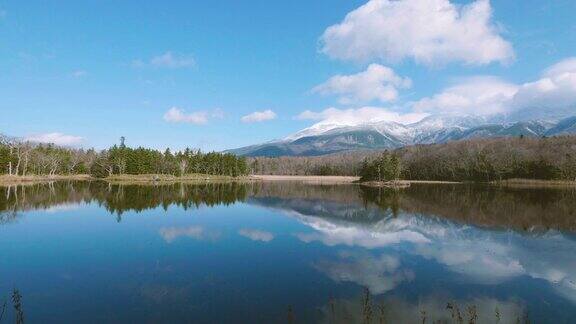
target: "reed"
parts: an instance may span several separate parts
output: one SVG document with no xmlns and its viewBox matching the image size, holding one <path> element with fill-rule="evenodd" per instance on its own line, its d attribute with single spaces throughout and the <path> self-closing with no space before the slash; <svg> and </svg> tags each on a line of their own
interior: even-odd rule
<svg viewBox="0 0 576 324">
<path fill-rule="evenodd" d="M 287 314 L 287 320 L 288 324 L 290 324 L 295 323 L 295 318 L 293 308 L 290 304 L 288 307 Z"/>
<path fill-rule="evenodd" d="M 23 324 L 24 322 L 24 314 L 22 306 L 22 297 L 20 293 L 17 289 L 14 289 L 12 295 L 12 300 L 15 313 L 15 323 L 18 324 Z"/>
<path fill-rule="evenodd" d="M 469 319 L 468 323 L 471 324 L 475 324 L 478 319 L 477 307 L 474 305 L 470 305 L 472 306 L 468 306 L 467 311 L 468 311 Z"/>
<path fill-rule="evenodd" d="M 2 308 L 2 311 L 0 313 L 0 323 L 1 323 L 5 313 L 7 305 L 7 301 L 4 301 Z"/>
<path fill-rule="evenodd" d="M 378 305 L 379 315 L 379 324 L 385 324 L 386 308 L 384 303 L 380 303 L 382 304 Z"/>
<path fill-rule="evenodd" d="M 369 324 L 371 323 L 373 313 L 370 290 L 367 288 L 364 289 L 363 304 L 363 309 L 362 311 L 364 323 Z"/>
<path fill-rule="evenodd" d="M 420 312 L 422 323 L 423 324 L 425 324 L 427 319 L 427 315 L 425 310 L 421 310 Z"/>
</svg>

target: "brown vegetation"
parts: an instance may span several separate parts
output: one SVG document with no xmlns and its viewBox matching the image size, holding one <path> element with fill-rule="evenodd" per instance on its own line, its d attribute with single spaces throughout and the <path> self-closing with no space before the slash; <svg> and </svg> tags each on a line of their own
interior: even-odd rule
<svg viewBox="0 0 576 324">
<path fill-rule="evenodd" d="M 489 182 L 517 178 L 530 179 L 576 181 L 576 135 L 547 138 L 530 138 L 526 137 L 478 139 L 463 141 L 456 141 L 443 144 L 418 145 L 401 148 L 390 152 L 400 158 L 402 169 L 400 178 L 410 180 L 455 181 L 474 181 Z M 360 151 L 312 157 L 249 158 L 248 163 L 254 174 L 286 175 L 342 175 L 357 176 L 361 174 L 363 160 L 373 160 L 381 155 L 382 151 Z"/>
<path fill-rule="evenodd" d="M 86 180 L 90 180 L 93 178 L 89 175 L 83 174 L 74 174 L 70 175 L 29 175 L 25 176 L 7 175 L 0 175 L 0 186 L 5 186 L 21 184 L 28 184 L 44 182 L 57 181 L 71 180 L 78 181 Z"/>
<path fill-rule="evenodd" d="M 360 177 L 350 176 L 303 176 L 281 175 L 253 175 L 252 178 L 265 181 L 296 181 L 310 183 L 325 183 L 329 184 L 350 183 L 357 181 Z"/>
</svg>

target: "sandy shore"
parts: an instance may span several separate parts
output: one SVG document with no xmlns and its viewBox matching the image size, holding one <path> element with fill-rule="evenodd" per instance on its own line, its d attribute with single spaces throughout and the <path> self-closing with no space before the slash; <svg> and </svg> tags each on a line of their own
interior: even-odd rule
<svg viewBox="0 0 576 324">
<path fill-rule="evenodd" d="M 6 186 L 27 184 L 31 184 L 45 182 L 72 180 L 77 181 L 81 181 L 90 180 L 93 178 L 89 175 L 65 175 L 43 176 L 34 175 L 28 176 L 14 176 L 2 175 L 0 178 L 0 186 Z"/>
<path fill-rule="evenodd" d="M 354 176 L 294 176 L 272 175 L 254 175 L 251 177 L 259 179 L 263 181 L 297 181 L 304 182 L 327 183 L 352 183 L 359 180 L 361 178 Z M 434 181 L 412 180 L 399 180 L 404 183 L 417 184 L 458 184 L 462 182 L 440 181 Z"/>
<path fill-rule="evenodd" d="M 359 177 L 347 176 L 294 176 L 272 175 L 253 175 L 252 177 L 259 180 L 266 181 L 294 181 L 312 183 L 351 183 L 355 181 L 359 180 Z"/>
<path fill-rule="evenodd" d="M 510 180 L 495 181 L 490 184 L 499 186 L 519 188 L 569 188 L 576 187 L 576 181 L 545 180 L 523 179 L 508 179 Z"/>
<path fill-rule="evenodd" d="M 145 175 L 116 175 L 102 179 L 96 179 L 88 175 L 65 175 L 43 176 L 32 175 L 28 176 L 14 176 L 0 175 L 0 186 L 25 185 L 37 183 L 57 181 L 78 181 L 101 180 L 113 183 L 130 184 L 157 183 L 176 183 L 180 182 L 189 183 L 222 182 L 283 181 L 290 181 L 315 184 L 352 184 L 359 180 L 359 177 L 351 176 L 299 176 L 277 175 L 253 175 L 240 177 L 216 176 L 212 175 L 192 174 L 181 177 L 166 175 L 143 174 Z M 527 188 L 572 188 L 576 187 L 576 181 L 562 181 L 542 180 L 520 179 L 509 179 L 511 180 L 496 181 L 483 184 L 506 187 Z M 464 182 L 440 181 L 401 180 L 402 183 L 408 184 L 461 184 Z"/>
<path fill-rule="evenodd" d="M 145 174 L 141 175 L 116 175 L 102 179 L 111 183 L 130 184 L 155 183 L 194 183 L 217 182 L 241 182 L 258 181 L 260 180 L 250 176 L 233 177 L 227 176 L 208 175 L 198 174 L 193 174 L 181 176 L 164 175 L 154 174 Z"/>
<path fill-rule="evenodd" d="M 111 183 L 120 184 L 175 183 L 194 183 L 217 182 L 236 182 L 261 181 L 250 176 L 238 177 L 220 176 L 208 175 L 192 174 L 181 177 L 166 175 L 144 174 L 142 175 L 116 175 L 105 178 L 95 178 L 88 175 L 63 175 L 45 176 L 41 175 L 23 176 L 10 176 L 4 175 L 0 176 L 0 186 L 29 185 L 39 183 L 58 181 L 85 181 L 96 180 L 107 181 Z"/>
<path fill-rule="evenodd" d="M 412 184 L 461 184 L 464 182 L 448 181 L 443 181 L 425 180 L 401 180 L 408 182 Z"/>
</svg>

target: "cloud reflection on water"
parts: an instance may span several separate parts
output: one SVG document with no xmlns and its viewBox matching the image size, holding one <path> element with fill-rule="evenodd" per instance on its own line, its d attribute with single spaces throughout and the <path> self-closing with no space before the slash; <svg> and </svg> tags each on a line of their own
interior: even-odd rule
<svg viewBox="0 0 576 324">
<path fill-rule="evenodd" d="M 206 240 L 213 241 L 219 239 L 220 233 L 216 231 L 211 231 L 207 230 L 202 226 L 190 226 L 186 227 L 164 227 L 160 228 L 159 233 L 164 240 L 169 244 L 181 237 L 186 237 L 191 238 L 197 240 Z"/>
<path fill-rule="evenodd" d="M 322 260 L 315 263 L 314 266 L 319 271 L 324 273 L 333 280 L 339 282 L 352 282 L 368 288 L 372 294 L 381 294 L 391 290 L 404 281 L 411 281 L 414 277 L 413 271 L 401 269 L 401 264 L 399 258 L 384 254 L 378 256 L 374 256 L 367 253 L 363 254 L 349 251 L 343 251 L 339 253 L 339 259 L 336 261 Z"/>
<path fill-rule="evenodd" d="M 270 232 L 253 229 L 251 229 L 243 228 L 238 231 L 238 234 L 249 239 L 253 241 L 257 241 L 264 242 L 266 243 L 271 241 L 274 239 L 274 235 Z"/>
<path fill-rule="evenodd" d="M 569 236 L 556 232 L 527 235 L 512 231 L 492 231 L 425 216 L 403 213 L 394 218 L 385 218 L 373 224 L 360 224 L 299 214 L 295 216 L 299 221 L 315 231 L 295 234 L 300 240 L 307 243 L 316 241 L 329 246 L 341 245 L 375 250 L 379 248 L 396 247 L 400 245 L 403 253 L 433 260 L 455 273 L 466 277 L 467 281 L 488 285 L 500 283 L 523 276 L 547 281 L 556 292 L 576 303 L 576 242 Z M 367 274 L 364 267 L 377 268 L 378 258 L 370 260 L 359 258 L 351 258 L 359 264 L 355 264 L 323 261 L 324 266 L 316 266 L 333 279 L 341 281 L 352 281 L 369 288 L 374 293 L 385 292 L 386 283 L 378 284 L 378 270 L 373 274 Z M 382 277 L 380 281 L 384 282 L 390 278 Z"/>
</svg>

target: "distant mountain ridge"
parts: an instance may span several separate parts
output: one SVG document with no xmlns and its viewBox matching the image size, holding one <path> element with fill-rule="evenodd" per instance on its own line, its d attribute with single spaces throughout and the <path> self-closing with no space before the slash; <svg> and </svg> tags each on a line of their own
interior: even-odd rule
<svg viewBox="0 0 576 324">
<path fill-rule="evenodd" d="M 441 143 L 457 140 L 463 140 L 477 138 L 520 136 L 534 137 L 576 134 L 576 116 L 553 121 L 540 119 L 512 122 L 502 121 L 476 116 L 435 115 L 427 117 L 418 122 L 406 125 L 395 122 L 384 121 L 351 126 L 332 124 L 317 124 L 281 140 L 231 150 L 227 151 L 240 155 L 253 157 L 262 156 L 270 157 L 287 156 L 314 156 L 355 150 L 393 149 L 409 145 Z"/>
</svg>

